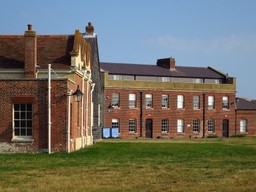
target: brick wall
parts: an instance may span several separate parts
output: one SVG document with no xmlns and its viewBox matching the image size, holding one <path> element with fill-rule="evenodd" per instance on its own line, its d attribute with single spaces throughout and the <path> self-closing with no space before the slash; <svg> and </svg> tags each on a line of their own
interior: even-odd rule
<svg viewBox="0 0 256 192">
<path fill-rule="evenodd" d="M 112 119 L 115 118 L 120 120 L 120 137 L 127 138 L 144 137 L 146 136 L 146 119 L 153 119 L 153 138 L 160 137 L 168 138 L 177 137 L 185 138 L 194 137 L 202 137 L 208 135 L 208 120 L 213 119 L 215 123 L 215 134 L 222 137 L 223 120 L 229 120 L 229 130 L 228 135 L 234 134 L 235 128 L 235 112 L 232 103 L 235 99 L 235 93 L 205 93 L 205 116 L 203 112 L 203 94 L 199 92 L 172 91 L 154 90 L 142 90 L 142 132 L 140 132 L 140 116 L 141 112 L 140 107 L 140 90 L 122 90 L 106 89 L 105 92 L 106 99 L 105 104 L 105 127 L 112 127 Z M 108 107 L 111 102 L 112 93 L 120 93 L 120 107 L 115 109 L 111 112 L 108 111 Z M 137 105 L 135 109 L 129 109 L 129 93 L 136 93 Z M 129 119 L 136 119 L 137 127 L 137 132 L 134 134 L 129 134 L 128 130 L 129 124 Z M 145 105 L 145 94 L 153 94 L 153 108 L 147 109 Z M 177 109 L 177 95 L 184 95 L 185 99 L 185 109 Z M 167 133 L 161 133 L 161 119 L 168 119 L 169 123 L 169 129 Z M 193 98 L 194 94 L 200 96 L 200 109 L 194 110 L 193 107 Z M 215 110 L 208 110 L 208 96 L 210 95 L 215 97 Z M 184 133 L 177 133 L 177 119 L 184 119 Z M 194 118 L 200 120 L 200 129 L 199 133 L 193 133 L 193 122 Z M 222 109 L 222 96 L 229 96 L 229 109 L 227 110 Z M 162 108 L 162 94 L 167 94 L 169 98 L 169 108 Z M 205 132 L 203 131 L 203 127 L 205 127 Z M 206 122 L 202 122 L 204 118 Z"/>
</svg>

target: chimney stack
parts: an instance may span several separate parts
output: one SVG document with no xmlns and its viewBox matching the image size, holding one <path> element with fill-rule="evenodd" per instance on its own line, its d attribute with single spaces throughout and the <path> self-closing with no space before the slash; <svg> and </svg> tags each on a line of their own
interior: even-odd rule
<svg viewBox="0 0 256 192">
<path fill-rule="evenodd" d="M 172 70 L 175 70 L 175 59 L 171 57 L 170 58 L 158 59 L 157 62 L 157 66 L 158 66 Z"/>
<path fill-rule="evenodd" d="M 28 30 L 24 32 L 26 33 L 24 34 L 25 40 L 25 59 L 24 64 L 25 78 L 36 78 L 36 73 L 37 55 L 37 36 L 36 32 L 32 30 L 32 25 L 30 24 L 28 24 Z"/>
<path fill-rule="evenodd" d="M 86 35 L 90 35 L 89 34 L 93 35 L 94 31 L 94 26 L 93 28 L 92 22 L 88 22 L 88 26 L 86 26 L 85 30 L 86 28 Z"/>
</svg>

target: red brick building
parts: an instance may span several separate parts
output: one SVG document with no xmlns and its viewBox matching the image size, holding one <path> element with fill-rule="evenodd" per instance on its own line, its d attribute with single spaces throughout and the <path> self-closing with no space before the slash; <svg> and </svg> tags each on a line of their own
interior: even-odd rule
<svg viewBox="0 0 256 192">
<path fill-rule="evenodd" d="M 0 113 L 2 117 L 0 120 L 0 153 L 13 153 L 34 152 L 47 151 L 48 153 L 60 151 L 65 151 L 70 152 L 84 147 L 93 143 L 92 128 L 92 93 L 94 86 L 91 76 L 92 61 L 91 46 L 77 29 L 73 35 L 39 35 L 32 29 L 32 25 L 28 25 L 28 30 L 22 35 L 1 35 L 0 38 Z M 77 95 L 77 91 L 83 93 L 81 102 L 76 102 Z"/>
<path fill-rule="evenodd" d="M 107 63 L 101 62 L 103 81 L 105 99 L 105 118 L 104 127 L 108 128 L 115 127 L 119 127 L 119 137 L 126 138 L 136 138 L 140 137 L 147 138 L 199 138 L 214 134 L 220 137 L 227 137 L 236 134 L 235 126 L 238 126 L 236 122 L 236 78 L 227 75 L 211 67 L 204 68 L 200 67 L 186 67 L 176 66 L 174 58 L 158 59 L 157 65 L 147 65 L 114 63 Z"/>
</svg>

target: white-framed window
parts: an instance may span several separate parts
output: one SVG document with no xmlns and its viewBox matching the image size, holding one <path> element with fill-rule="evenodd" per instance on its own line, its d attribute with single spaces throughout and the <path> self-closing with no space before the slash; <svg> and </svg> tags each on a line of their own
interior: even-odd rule
<svg viewBox="0 0 256 192">
<path fill-rule="evenodd" d="M 222 99 L 222 108 L 225 109 L 229 109 L 229 97 L 227 96 L 223 96 Z"/>
<path fill-rule="evenodd" d="M 169 107 L 168 104 L 169 102 L 168 95 L 164 94 L 163 96 L 162 94 L 162 108 L 168 108 Z"/>
<path fill-rule="evenodd" d="M 120 134 L 119 120 L 120 119 L 112 119 L 112 128 L 119 128 L 118 131 Z"/>
<path fill-rule="evenodd" d="M 14 138 L 31 139 L 32 137 L 32 104 L 30 103 L 24 103 L 20 104 L 16 103 L 18 104 L 13 104 L 13 129 L 14 133 L 13 136 Z"/>
<path fill-rule="evenodd" d="M 136 94 L 129 94 L 129 108 L 136 108 Z"/>
<path fill-rule="evenodd" d="M 184 120 L 182 119 L 178 119 L 177 122 L 177 132 L 180 133 L 184 133 Z"/>
<path fill-rule="evenodd" d="M 184 96 L 182 95 L 178 95 L 177 98 L 177 108 L 180 109 L 184 109 Z"/>
<path fill-rule="evenodd" d="M 121 75 L 113 75 L 113 80 L 122 80 L 123 78 L 123 76 Z"/>
<path fill-rule="evenodd" d="M 193 132 L 199 133 L 200 131 L 200 120 L 196 119 L 194 119 L 193 122 Z"/>
<path fill-rule="evenodd" d="M 193 83 L 203 83 L 203 79 L 193 79 Z"/>
<path fill-rule="evenodd" d="M 214 120 L 210 119 L 209 121 L 208 119 L 208 132 L 212 132 L 212 134 L 215 130 L 215 125 L 214 127 L 215 123 L 214 125 Z"/>
<path fill-rule="evenodd" d="M 168 128 L 169 124 L 168 126 L 169 122 L 168 124 L 168 119 L 162 119 L 161 126 L 161 132 L 164 133 L 168 133 Z"/>
<path fill-rule="evenodd" d="M 196 110 L 196 109 L 200 109 L 200 96 L 193 96 L 193 109 Z"/>
<path fill-rule="evenodd" d="M 136 119 L 129 119 L 129 133 L 136 133 Z"/>
<path fill-rule="evenodd" d="M 240 132 L 242 133 L 247 132 L 247 120 L 243 119 L 241 120 L 240 121 Z"/>
<path fill-rule="evenodd" d="M 146 108 L 153 108 L 153 98 L 152 94 L 147 94 L 145 95 L 146 99 Z"/>
<path fill-rule="evenodd" d="M 215 109 L 215 105 L 214 96 L 208 96 L 208 109 L 211 110 Z"/>
<path fill-rule="evenodd" d="M 115 107 L 120 107 L 119 94 L 120 93 L 112 93 L 112 106 Z"/>
<path fill-rule="evenodd" d="M 162 77 L 162 82 L 170 82 L 171 81 L 170 77 Z"/>
</svg>

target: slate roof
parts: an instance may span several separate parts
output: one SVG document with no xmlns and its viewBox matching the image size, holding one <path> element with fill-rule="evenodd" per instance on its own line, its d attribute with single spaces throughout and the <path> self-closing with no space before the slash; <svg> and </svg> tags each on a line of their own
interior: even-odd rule
<svg viewBox="0 0 256 192">
<path fill-rule="evenodd" d="M 223 78 L 226 76 L 208 67 L 209 68 L 197 67 L 189 67 L 177 66 L 176 65 L 175 70 L 170 70 L 156 65 L 150 64 L 131 64 L 117 63 L 101 62 L 100 65 L 102 70 L 110 72 L 108 73 L 110 74 L 131 75 L 151 76 L 155 76 L 176 77 L 184 77 L 211 78 L 215 79 Z"/>
<path fill-rule="evenodd" d="M 254 103 L 245 99 L 239 98 L 237 98 L 237 102 L 236 103 L 238 111 L 239 109 L 243 110 L 241 109 L 246 110 L 256 110 L 256 103 Z"/>
<path fill-rule="evenodd" d="M 71 63 L 71 59 L 70 52 L 72 50 L 74 41 L 74 35 L 37 35 L 37 62 L 40 68 L 47 68 L 49 63 L 52 64 L 52 68 L 70 68 Z M 25 40 L 24 35 L 0 35 L 0 68 L 24 68 L 24 50 Z"/>
</svg>

